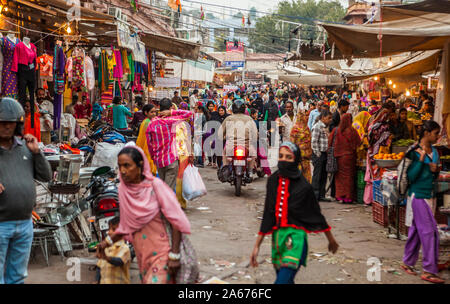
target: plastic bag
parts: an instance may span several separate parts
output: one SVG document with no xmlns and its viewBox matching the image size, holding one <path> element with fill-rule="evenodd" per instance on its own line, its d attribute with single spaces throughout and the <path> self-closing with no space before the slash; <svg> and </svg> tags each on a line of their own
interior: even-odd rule
<svg viewBox="0 0 450 304">
<path fill-rule="evenodd" d="M 207 191 L 203 181 L 199 173 L 197 168 L 191 165 L 186 167 L 183 176 L 182 191 L 182 195 L 185 200 L 191 201 L 207 194 Z"/>
<path fill-rule="evenodd" d="M 98 142 L 95 147 L 95 153 L 92 162 L 91 167 L 97 167 L 108 166 L 112 168 L 116 168 L 118 166 L 117 162 L 118 154 L 125 144 L 119 143 L 114 145 L 104 142 Z"/>
</svg>

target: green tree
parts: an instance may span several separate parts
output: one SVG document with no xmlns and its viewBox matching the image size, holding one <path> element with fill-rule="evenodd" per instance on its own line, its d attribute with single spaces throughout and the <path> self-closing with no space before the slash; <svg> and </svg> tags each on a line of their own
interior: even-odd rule
<svg viewBox="0 0 450 304">
<path fill-rule="evenodd" d="M 226 36 L 222 35 L 215 37 L 213 46 L 214 48 L 214 52 L 225 52 L 226 50 L 226 46 L 224 42 L 227 38 Z"/>
<path fill-rule="evenodd" d="M 330 2 L 323 0 L 318 1 L 312 0 L 296 0 L 288 1 L 286 0 L 279 3 L 274 13 L 278 15 L 267 15 L 257 19 L 255 29 L 251 31 L 249 37 L 250 45 L 256 52 L 271 53 L 276 51 L 283 52 L 287 51 L 289 47 L 289 43 L 290 31 L 298 26 L 294 24 L 282 23 L 281 20 L 299 23 L 301 23 L 300 39 L 308 40 L 317 39 L 320 34 L 319 28 L 314 23 L 311 19 L 318 19 L 331 22 L 340 22 L 345 15 L 345 10 L 339 2 L 335 0 Z M 295 49 L 297 42 L 296 40 L 291 40 L 291 50 Z M 297 19 L 281 16 L 280 15 L 299 17 Z M 292 35 L 291 38 L 297 38 Z"/>
</svg>

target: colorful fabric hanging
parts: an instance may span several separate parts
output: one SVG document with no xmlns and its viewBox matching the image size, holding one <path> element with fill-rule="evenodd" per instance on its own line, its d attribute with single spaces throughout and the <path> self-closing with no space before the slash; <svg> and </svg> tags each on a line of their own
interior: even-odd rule
<svg viewBox="0 0 450 304">
<path fill-rule="evenodd" d="M 54 105 L 54 116 L 53 125 L 55 130 L 60 129 L 62 110 L 62 95 L 64 92 L 65 85 L 64 78 L 65 66 L 66 60 L 65 55 L 63 49 L 59 46 L 55 46 L 54 53 L 53 71 L 54 83 L 54 93 L 55 91 L 53 107 Z"/>
</svg>

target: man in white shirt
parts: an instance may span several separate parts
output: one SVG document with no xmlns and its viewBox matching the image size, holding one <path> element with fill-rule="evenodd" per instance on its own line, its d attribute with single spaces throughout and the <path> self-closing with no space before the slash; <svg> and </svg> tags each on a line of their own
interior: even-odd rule
<svg viewBox="0 0 450 304">
<path fill-rule="evenodd" d="M 285 141 L 290 141 L 290 135 L 292 128 L 294 125 L 296 121 L 296 114 L 294 111 L 294 105 L 292 101 L 288 100 L 285 104 L 285 108 L 286 112 L 280 119 L 281 124 L 280 125 L 282 128 L 282 140 Z"/>
<path fill-rule="evenodd" d="M 192 111 L 197 107 L 198 101 L 198 89 L 194 89 L 193 93 L 190 97 L 189 102 L 190 106 L 190 110 Z"/>
<path fill-rule="evenodd" d="M 53 129 L 53 119 L 52 119 L 54 107 L 52 102 L 46 98 L 45 90 L 40 87 L 37 91 L 37 102 L 39 107 L 40 119 L 41 138 L 43 143 L 47 145 L 51 143 L 51 132 Z"/>
</svg>

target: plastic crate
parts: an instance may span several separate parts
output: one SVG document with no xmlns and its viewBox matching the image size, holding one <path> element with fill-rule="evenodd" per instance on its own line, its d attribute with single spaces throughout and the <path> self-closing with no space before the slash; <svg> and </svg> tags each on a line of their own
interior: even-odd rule
<svg viewBox="0 0 450 304">
<path fill-rule="evenodd" d="M 357 172 L 357 186 L 358 190 L 360 188 L 364 188 L 366 184 L 365 180 L 364 182 L 365 173 L 365 169 L 364 171 L 360 169 Z"/>
<path fill-rule="evenodd" d="M 387 202 L 384 198 L 382 192 L 381 180 L 375 180 L 377 181 L 373 181 L 373 201 L 377 202 L 384 206 L 388 205 L 387 204 Z"/>
<path fill-rule="evenodd" d="M 373 221 L 383 226 L 383 227 L 387 227 L 388 225 L 388 213 L 387 206 L 385 206 L 378 202 L 374 201 L 373 203 L 372 201 L 372 209 Z"/>
<path fill-rule="evenodd" d="M 399 209 L 400 216 L 399 219 L 399 229 L 400 233 L 404 235 L 408 235 L 409 227 L 406 226 L 406 206 L 400 206 Z M 389 212 L 390 221 L 391 223 L 395 223 L 397 219 L 396 216 L 396 209 L 394 208 L 390 208 L 391 212 Z"/>
</svg>

